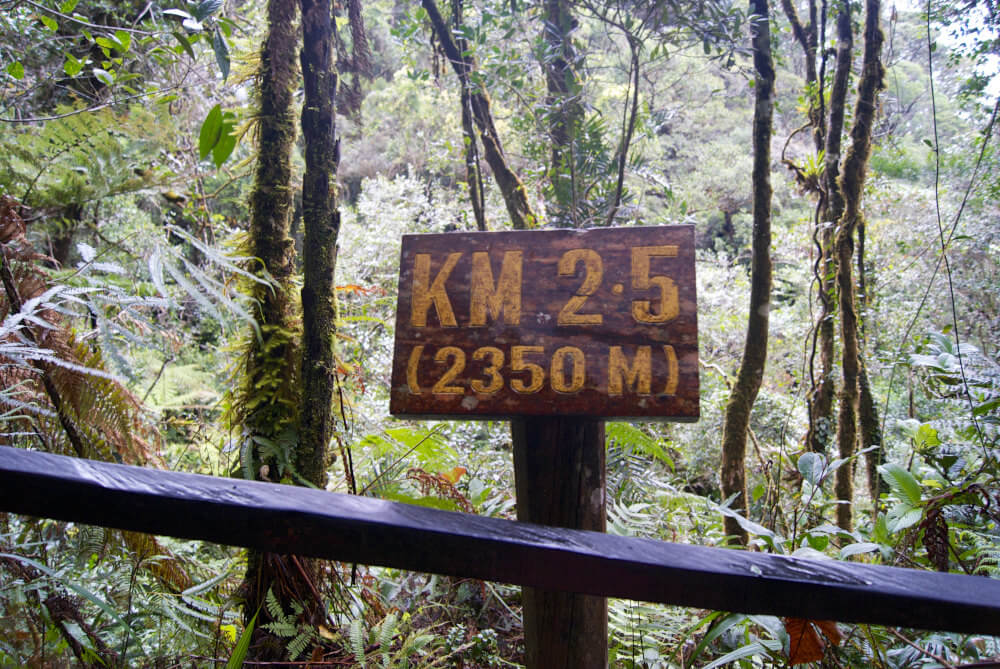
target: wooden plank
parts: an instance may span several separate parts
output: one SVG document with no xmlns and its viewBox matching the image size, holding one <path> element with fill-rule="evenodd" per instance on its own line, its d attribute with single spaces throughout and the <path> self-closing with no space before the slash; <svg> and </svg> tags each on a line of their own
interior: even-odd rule
<svg viewBox="0 0 1000 669">
<path fill-rule="evenodd" d="M 606 502 L 605 433 L 603 421 L 573 417 L 517 417 L 511 422 L 518 520 L 548 526 L 604 532 L 606 528 Z M 523 621 L 527 667 L 550 669 L 602 669 L 608 665 L 607 603 L 606 598 L 524 586 L 522 593 Z"/>
<path fill-rule="evenodd" d="M 613 536 L 596 532 L 562 529 L 436 510 L 366 498 L 295 487 L 115 465 L 0 447 L 0 510 L 286 553 L 483 579 L 550 589 L 711 609 L 1000 635 L 1000 580 L 825 560 L 811 560 Z"/>
<path fill-rule="evenodd" d="M 518 415 L 628 417 L 695 421 L 699 414 L 696 293 L 693 226 L 676 226 L 579 230 L 547 230 L 405 235 L 402 244 L 390 410 L 393 414 L 422 417 L 503 418 Z"/>
</svg>

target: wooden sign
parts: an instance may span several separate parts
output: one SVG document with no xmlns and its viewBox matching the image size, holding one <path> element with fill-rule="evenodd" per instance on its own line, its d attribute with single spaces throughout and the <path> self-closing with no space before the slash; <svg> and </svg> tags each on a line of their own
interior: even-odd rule
<svg viewBox="0 0 1000 669">
<path fill-rule="evenodd" d="M 403 236 L 390 409 L 392 414 L 418 417 L 505 418 L 518 415 L 611 417 L 693 421 L 699 417 L 696 297 L 693 226 L 681 226 L 457 233 Z"/>
</svg>

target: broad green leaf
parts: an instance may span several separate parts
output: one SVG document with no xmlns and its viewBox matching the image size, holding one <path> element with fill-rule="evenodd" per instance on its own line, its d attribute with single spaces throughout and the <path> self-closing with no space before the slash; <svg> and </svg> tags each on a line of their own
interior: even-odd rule
<svg viewBox="0 0 1000 669">
<path fill-rule="evenodd" d="M 941 443 L 936 429 L 927 424 L 922 424 L 918 427 L 916 438 L 915 440 L 918 448 L 929 448 L 940 445 Z"/>
<path fill-rule="evenodd" d="M 840 552 L 840 559 L 843 560 L 855 555 L 877 551 L 880 547 L 878 543 L 868 542 L 851 543 L 843 547 Z"/>
<path fill-rule="evenodd" d="M 126 53 L 129 49 L 131 45 L 131 35 L 129 32 L 122 30 L 116 30 L 115 34 L 115 38 L 119 45 L 121 53 Z"/>
<path fill-rule="evenodd" d="M 816 534 L 808 533 L 805 537 L 810 547 L 818 551 L 825 550 L 829 544 L 830 540 L 830 536 L 826 534 Z"/>
<path fill-rule="evenodd" d="M 109 87 L 114 84 L 114 77 L 113 73 L 101 68 L 93 68 L 92 72 L 96 79 L 97 79 Z"/>
<path fill-rule="evenodd" d="M 897 497 L 915 507 L 921 504 L 921 491 L 919 483 L 907 470 L 894 463 L 888 463 L 878 468 L 880 473 Z"/>
<path fill-rule="evenodd" d="M 236 137 L 231 133 L 232 127 L 224 124 L 223 129 L 218 141 L 212 148 L 212 160 L 216 167 L 221 167 L 232 153 L 236 145 Z"/>
<path fill-rule="evenodd" d="M 69 14 L 73 12 L 78 3 L 78 0 L 65 0 L 60 6 L 60 12 L 64 14 Z"/>
<path fill-rule="evenodd" d="M 165 15 L 175 16 L 184 19 L 193 19 L 194 17 L 188 12 L 184 10 L 175 8 L 164 9 L 162 13 Z"/>
<path fill-rule="evenodd" d="M 891 532 L 898 532 L 912 526 L 921 520 L 922 514 L 922 510 L 911 506 L 905 503 L 896 504 L 889 512 L 887 516 L 887 529 Z"/>
<path fill-rule="evenodd" d="M 36 16 L 42 24 L 51 31 L 54 32 L 58 30 L 58 24 L 56 20 L 44 14 L 40 14 Z"/>
<path fill-rule="evenodd" d="M 227 79 L 230 71 L 230 55 L 228 45 L 220 29 L 216 26 L 213 32 L 212 40 L 212 44 L 215 57 L 224 81 Z"/>
<path fill-rule="evenodd" d="M 18 60 L 7 65 L 5 69 L 10 76 L 16 80 L 23 80 L 25 72 L 23 65 Z"/>
<path fill-rule="evenodd" d="M 114 40 L 106 37 L 99 37 L 95 40 L 97 45 L 101 47 L 105 57 L 110 57 L 110 53 L 113 49 L 117 50 L 119 46 Z"/>
<path fill-rule="evenodd" d="M 72 54 L 67 52 L 63 68 L 68 77 L 74 77 L 80 73 L 84 65 L 84 61 L 81 61 Z"/>
<path fill-rule="evenodd" d="M 189 55 L 193 59 L 197 59 L 193 51 L 191 43 L 187 36 L 179 32 L 172 32 L 173 36 L 177 39 L 183 51 Z"/>
<path fill-rule="evenodd" d="M 199 135 L 199 153 L 200 159 L 205 160 L 218 143 L 222 133 L 223 117 L 221 106 L 217 103 L 209 112 L 201 127 Z"/>
<path fill-rule="evenodd" d="M 818 487 L 821 483 L 825 472 L 825 461 L 822 455 L 812 452 L 806 452 L 801 455 L 798 460 L 797 465 L 798 470 L 806 480 L 814 486 Z"/>
<path fill-rule="evenodd" d="M 905 436 L 912 439 L 916 438 L 917 431 L 920 426 L 920 422 L 915 419 L 905 419 L 903 420 L 897 420 L 895 426 L 898 431 Z"/>
</svg>

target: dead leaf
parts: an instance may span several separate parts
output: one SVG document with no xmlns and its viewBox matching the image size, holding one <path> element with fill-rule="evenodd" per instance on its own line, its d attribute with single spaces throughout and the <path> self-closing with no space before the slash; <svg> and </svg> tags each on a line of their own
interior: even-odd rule
<svg viewBox="0 0 1000 669">
<path fill-rule="evenodd" d="M 784 622 L 785 628 L 789 636 L 789 665 L 795 665 L 819 661 L 823 658 L 825 643 L 820 637 L 816 629 L 808 620 L 795 618 L 786 618 Z"/>
</svg>

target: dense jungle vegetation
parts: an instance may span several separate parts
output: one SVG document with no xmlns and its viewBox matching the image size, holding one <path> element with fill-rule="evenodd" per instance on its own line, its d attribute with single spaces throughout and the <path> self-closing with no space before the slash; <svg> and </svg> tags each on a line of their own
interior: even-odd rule
<svg viewBox="0 0 1000 669">
<path fill-rule="evenodd" d="M 701 418 L 694 424 L 607 423 L 608 532 L 801 556 L 1000 577 L 1000 154 L 996 153 L 1000 11 L 993 0 L 890 5 L 878 2 L 623 0 L 199 0 L 0 0 L 0 444 L 113 462 L 301 485 L 511 519 L 515 510 L 510 431 L 507 422 L 401 421 L 387 415 L 400 238 L 405 232 L 690 224 L 696 225 Z M 0 513 L 0 666 L 217 666 L 290 661 L 303 666 L 518 667 L 524 654 L 519 589 L 498 584 L 295 558 Z M 1000 660 L 1000 637 L 842 624 L 806 627 L 814 655 L 790 646 L 790 623 L 779 618 L 610 601 L 609 660 L 612 667 L 818 666 L 945 667 Z"/>
</svg>

